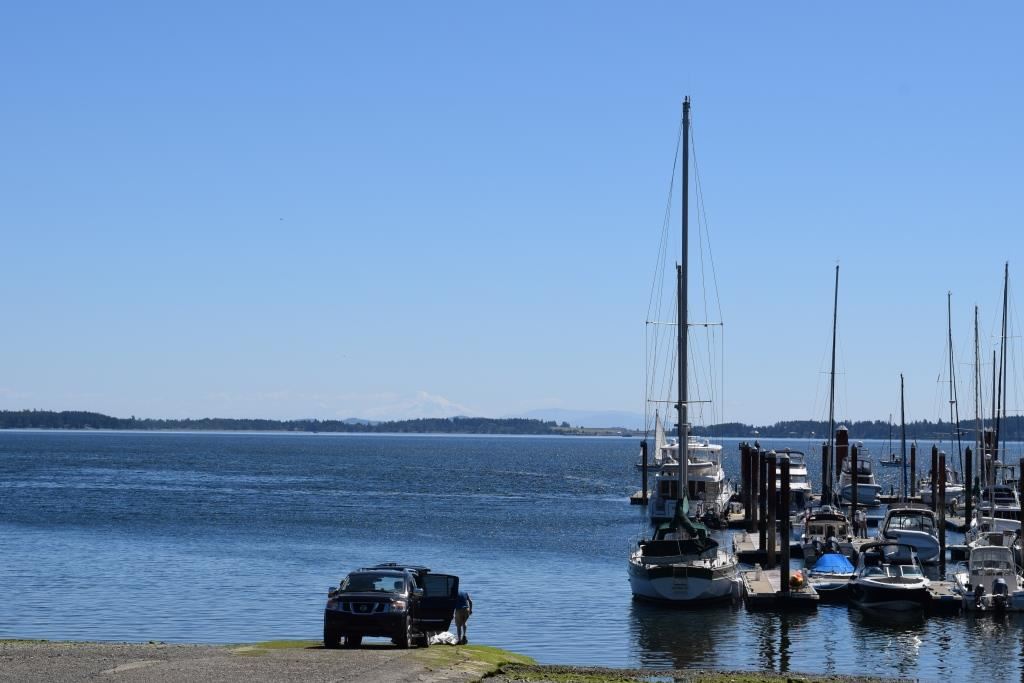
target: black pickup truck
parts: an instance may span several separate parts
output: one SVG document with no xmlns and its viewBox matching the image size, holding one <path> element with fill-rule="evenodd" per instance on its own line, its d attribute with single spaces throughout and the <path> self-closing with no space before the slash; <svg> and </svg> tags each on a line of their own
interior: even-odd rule
<svg viewBox="0 0 1024 683">
<path fill-rule="evenodd" d="M 341 582 L 338 588 L 330 588 L 324 615 L 324 645 L 328 648 L 338 648 L 343 637 L 347 647 L 359 647 L 364 636 L 389 637 L 399 647 L 406 648 L 416 645 L 427 647 L 431 634 L 448 630 L 452 621 L 459 588 L 459 577 L 452 575 L 432 573 L 428 567 L 387 563 L 351 571 Z"/>
</svg>

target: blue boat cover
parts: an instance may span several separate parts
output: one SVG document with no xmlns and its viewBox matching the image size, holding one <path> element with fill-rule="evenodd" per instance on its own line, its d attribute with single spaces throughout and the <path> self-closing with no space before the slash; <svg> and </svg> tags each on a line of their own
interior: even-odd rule
<svg viewBox="0 0 1024 683">
<path fill-rule="evenodd" d="M 812 568 L 812 571 L 825 573 L 840 574 L 848 574 L 853 572 L 854 568 L 847 558 L 841 554 L 837 553 L 826 553 L 821 556 Z"/>
</svg>

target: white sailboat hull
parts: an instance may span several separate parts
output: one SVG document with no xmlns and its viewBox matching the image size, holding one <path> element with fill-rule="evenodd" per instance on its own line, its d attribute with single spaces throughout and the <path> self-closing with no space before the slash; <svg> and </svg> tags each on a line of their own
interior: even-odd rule
<svg viewBox="0 0 1024 683">
<path fill-rule="evenodd" d="M 730 600 L 738 595 L 739 585 L 735 562 L 713 568 L 687 563 L 675 565 L 653 565 L 644 563 L 637 552 L 631 556 L 629 564 L 629 580 L 633 596 L 639 599 L 683 605 L 696 605 Z"/>
</svg>

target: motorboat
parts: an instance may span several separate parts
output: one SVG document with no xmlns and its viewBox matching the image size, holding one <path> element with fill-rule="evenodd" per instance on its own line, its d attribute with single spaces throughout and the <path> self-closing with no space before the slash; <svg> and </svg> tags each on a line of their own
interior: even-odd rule
<svg viewBox="0 0 1024 683">
<path fill-rule="evenodd" d="M 877 484 L 873 473 L 871 460 L 867 450 L 861 447 L 856 457 L 857 495 L 857 501 L 858 505 L 874 506 L 878 505 L 878 496 L 881 490 L 881 486 Z M 851 460 L 845 460 L 843 466 L 839 481 L 839 489 L 842 500 L 848 503 L 852 502 L 853 477 L 851 473 Z"/>
<path fill-rule="evenodd" d="M 958 473 L 947 467 L 944 474 L 945 486 L 944 507 L 948 507 L 955 503 L 959 503 L 963 500 L 964 496 L 965 487 L 961 477 Z M 928 505 L 932 505 L 932 499 L 931 478 L 924 478 L 919 483 L 919 491 L 922 502 Z"/>
<path fill-rule="evenodd" d="M 811 501 L 811 484 L 809 478 L 805 454 L 801 451 L 787 449 L 778 452 L 779 455 L 788 455 L 790 464 L 789 474 L 790 478 L 790 509 L 794 511 L 803 511 Z M 776 491 L 781 492 L 781 466 L 776 466 Z"/>
<path fill-rule="evenodd" d="M 834 545 L 835 549 L 848 557 L 852 557 L 854 553 L 850 523 L 846 517 L 838 508 L 831 506 L 823 506 L 804 516 L 804 529 L 800 540 L 806 567 L 812 567 L 818 558 L 827 552 L 830 546 Z"/>
<path fill-rule="evenodd" d="M 860 549 L 857 567 L 849 585 L 851 603 L 860 608 L 879 610 L 908 611 L 922 609 L 930 603 L 929 580 L 925 576 L 913 546 L 886 541 L 866 543 Z"/>
<path fill-rule="evenodd" d="M 848 558 L 841 553 L 830 551 L 820 555 L 807 572 L 808 581 L 818 594 L 821 601 L 826 602 L 844 602 L 848 599 L 850 583 L 855 574 L 855 568 Z"/>
<path fill-rule="evenodd" d="M 879 539 L 912 546 L 918 559 L 924 563 L 938 562 L 940 550 L 935 512 L 923 505 L 903 504 L 889 508 L 887 512 L 878 535 Z"/>
<path fill-rule="evenodd" d="M 1021 507 L 1019 495 L 1015 487 L 1007 484 L 996 484 L 991 486 L 987 486 L 982 489 L 980 501 L 978 505 L 978 511 L 982 517 L 1018 522 L 1015 528 L 1020 529 L 1019 524 L 1021 513 Z"/>
<path fill-rule="evenodd" d="M 1024 611 L 1024 578 L 1010 548 L 1004 545 L 979 545 L 971 549 L 968 561 L 962 564 L 954 574 L 954 588 L 963 595 L 965 609 L 969 611 Z"/>
<path fill-rule="evenodd" d="M 687 496 L 690 501 L 690 518 L 702 520 L 713 526 L 721 526 L 727 518 L 730 501 L 734 493 L 733 485 L 726 477 L 721 461 L 722 446 L 693 436 L 687 439 Z M 663 447 L 662 463 L 655 476 L 649 504 L 649 514 L 653 523 L 665 521 L 673 517 L 675 501 L 679 499 L 678 485 L 679 477 L 678 453 L 679 449 L 677 440 L 669 440 Z"/>
</svg>

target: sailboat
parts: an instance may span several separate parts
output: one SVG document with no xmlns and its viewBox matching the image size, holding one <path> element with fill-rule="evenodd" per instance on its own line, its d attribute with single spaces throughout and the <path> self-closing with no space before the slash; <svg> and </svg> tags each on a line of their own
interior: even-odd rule
<svg viewBox="0 0 1024 683">
<path fill-rule="evenodd" d="M 653 531 L 652 538 L 640 540 L 630 554 L 628 572 L 633 598 L 683 605 L 692 605 L 730 599 L 738 592 L 737 560 L 734 555 L 721 547 L 703 525 L 690 520 L 689 435 L 687 381 L 687 286 L 689 150 L 690 100 L 687 96 L 683 104 L 682 131 L 683 182 L 682 201 L 682 259 L 676 270 L 678 399 L 678 448 L 676 458 L 664 461 L 656 477 L 656 498 L 649 507 Z M 660 510 L 663 515 L 671 507 L 671 518 L 664 522 L 655 514 Z"/>
</svg>

